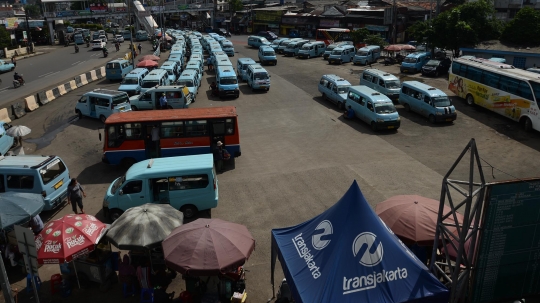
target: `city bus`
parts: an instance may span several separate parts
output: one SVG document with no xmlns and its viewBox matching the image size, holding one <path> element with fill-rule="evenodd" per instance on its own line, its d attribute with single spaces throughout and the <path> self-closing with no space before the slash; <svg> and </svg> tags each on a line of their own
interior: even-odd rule
<svg viewBox="0 0 540 303">
<path fill-rule="evenodd" d="M 349 29 L 341 28 L 332 28 L 328 29 L 317 29 L 316 38 L 317 41 L 324 41 L 327 46 L 336 42 L 347 41 L 352 41 L 351 37 L 350 36 L 350 31 Z"/>
<path fill-rule="evenodd" d="M 490 61 L 486 59 L 472 58 L 458 58 L 453 61 L 449 74 L 449 84 L 448 89 L 458 96 L 466 100 L 468 105 L 477 105 L 483 107 L 522 124 L 526 132 L 532 129 L 540 131 L 540 111 L 537 103 L 540 99 L 540 77 L 534 73 L 516 68 L 512 65 Z"/>
<path fill-rule="evenodd" d="M 212 153 L 218 141 L 222 142 L 225 149 L 234 157 L 239 157 L 241 153 L 236 109 L 233 105 L 225 107 L 174 109 L 154 111 L 136 111 L 112 114 L 105 120 L 103 153 L 102 158 L 103 163 L 128 167 L 135 163 L 146 159 L 155 158 Z"/>
</svg>

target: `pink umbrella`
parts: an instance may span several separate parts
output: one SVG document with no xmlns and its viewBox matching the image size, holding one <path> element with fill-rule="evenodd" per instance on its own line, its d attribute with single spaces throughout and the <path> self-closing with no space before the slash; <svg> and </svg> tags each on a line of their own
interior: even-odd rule
<svg viewBox="0 0 540 303">
<path fill-rule="evenodd" d="M 390 198 L 380 203 L 376 207 L 376 212 L 386 225 L 401 239 L 408 244 L 413 243 L 418 243 L 418 245 L 433 245 L 436 229 L 440 202 L 436 200 L 423 197 L 416 195 L 398 195 Z M 457 214 L 459 223 L 463 221 L 463 215 Z M 443 212 L 448 213 L 451 209 L 445 205 Z M 448 218 L 445 222 L 452 224 L 453 218 Z M 448 227 L 452 233 L 456 228 Z"/>
<path fill-rule="evenodd" d="M 140 58 L 139 57 L 139 61 L 149 60 L 154 61 L 159 61 L 160 59 L 160 57 L 153 55 L 146 55 L 144 56 Z"/>
<path fill-rule="evenodd" d="M 393 44 L 395 45 L 389 45 L 384 48 L 384 50 L 389 51 L 401 51 L 402 49 L 402 45 L 398 44 Z"/>
<path fill-rule="evenodd" d="M 137 64 L 137 67 L 157 67 L 158 65 L 159 64 L 155 61 L 151 60 L 144 60 Z"/>
<path fill-rule="evenodd" d="M 401 44 L 400 47 L 401 45 L 401 50 L 405 50 L 409 51 L 416 50 L 416 47 L 408 44 Z"/>
</svg>

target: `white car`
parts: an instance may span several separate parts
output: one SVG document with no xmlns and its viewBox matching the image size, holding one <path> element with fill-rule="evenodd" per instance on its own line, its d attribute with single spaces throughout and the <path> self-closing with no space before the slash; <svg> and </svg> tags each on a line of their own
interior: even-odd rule
<svg viewBox="0 0 540 303">
<path fill-rule="evenodd" d="M 123 35 L 115 35 L 115 40 L 113 41 L 121 43 L 124 42 L 124 38 Z"/>
<path fill-rule="evenodd" d="M 99 35 L 99 39 L 105 43 L 107 43 L 107 37 L 104 35 Z"/>
<path fill-rule="evenodd" d="M 107 46 L 105 45 L 107 44 L 100 39 L 97 39 L 92 41 L 92 49 L 103 49 L 103 47 Z"/>
</svg>

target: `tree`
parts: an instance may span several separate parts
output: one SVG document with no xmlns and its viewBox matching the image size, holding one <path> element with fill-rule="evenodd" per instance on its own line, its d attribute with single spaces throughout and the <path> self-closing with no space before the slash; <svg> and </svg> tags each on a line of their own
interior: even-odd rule
<svg viewBox="0 0 540 303">
<path fill-rule="evenodd" d="M 415 23 L 407 29 L 407 33 L 408 32 L 410 37 L 416 41 L 418 45 L 425 43 L 432 45 L 433 41 L 434 33 L 433 29 L 429 23 L 428 21 L 418 21 Z"/>
<path fill-rule="evenodd" d="M 29 17 L 38 17 L 42 15 L 41 13 L 41 9 L 39 4 L 30 4 L 24 6 L 24 10 L 27 12 Z"/>
<path fill-rule="evenodd" d="M 365 43 L 369 45 L 376 45 L 381 47 L 382 49 L 387 43 L 380 35 L 376 34 L 373 35 L 367 35 L 365 39 L 364 40 Z"/>
<path fill-rule="evenodd" d="M 501 39 L 502 41 L 524 45 L 540 45 L 540 13 L 534 9 L 529 7 L 524 7 L 517 13 L 513 20 L 508 22 L 502 33 Z"/>
<path fill-rule="evenodd" d="M 461 20 L 460 15 L 461 13 L 457 8 L 443 13 L 433 20 L 433 28 L 435 35 L 433 38 L 435 46 L 440 47 L 454 51 L 454 56 L 459 56 L 459 47 L 473 45 L 478 41 L 476 32 L 473 29 L 466 21 Z"/>
<path fill-rule="evenodd" d="M 228 0 L 229 8 L 232 14 L 243 9 L 243 5 L 242 0 Z"/>
<path fill-rule="evenodd" d="M 2 49 L 11 45 L 11 40 L 10 33 L 6 30 L 4 26 L 0 26 L 0 46 Z"/>
<path fill-rule="evenodd" d="M 349 33 L 354 44 L 355 45 L 356 45 L 365 40 L 368 35 L 369 37 L 369 31 L 368 29 L 364 27 L 353 31 Z"/>
</svg>

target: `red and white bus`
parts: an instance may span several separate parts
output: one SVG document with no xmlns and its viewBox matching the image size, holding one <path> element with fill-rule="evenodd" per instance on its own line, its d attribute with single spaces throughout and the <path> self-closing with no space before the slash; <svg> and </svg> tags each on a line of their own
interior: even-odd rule
<svg viewBox="0 0 540 303">
<path fill-rule="evenodd" d="M 345 28 L 332 28 L 328 29 L 317 29 L 316 40 L 319 41 L 324 41 L 326 45 L 329 45 L 336 42 L 347 41 L 352 41 L 352 40 L 350 36 L 350 30 Z"/>
<path fill-rule="evenodd" d="M 112 114 L 105 122 L 104 143 L 102 161 L 106 163 L 116 165 L 120 164 L 128 167 L 137 162 L 152 158 L 178 156 L 211 153 L 217 142 L 221 141 L 227 150 L 232 156 L 237 157 L 241 155 L 236 107 L 232 106 L 222 107 L 176 109 L 148 111 L 132 111 Z"/>
</svg>

